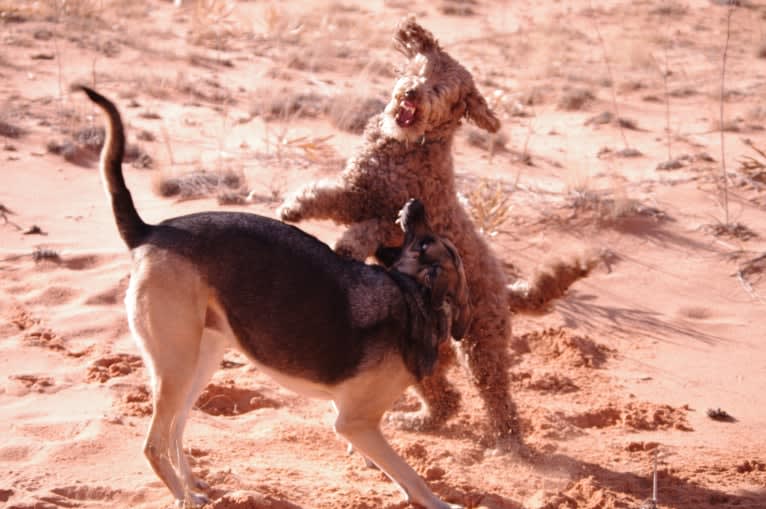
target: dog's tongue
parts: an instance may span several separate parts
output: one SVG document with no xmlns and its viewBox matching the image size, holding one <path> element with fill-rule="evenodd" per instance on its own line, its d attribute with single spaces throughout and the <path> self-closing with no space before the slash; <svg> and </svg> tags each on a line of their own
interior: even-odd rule
<svg viewBox="0 0 766 509">
<path fill-rule="evenodd" d="M 410 101 L 404 100 L 400 103 L 400 106 L 396 116 L 396 121 L 399 126 L 404 127 L 411 125 L 414 121 L 415 114 L 416 110 L 416 105 Z"/>
</svg>

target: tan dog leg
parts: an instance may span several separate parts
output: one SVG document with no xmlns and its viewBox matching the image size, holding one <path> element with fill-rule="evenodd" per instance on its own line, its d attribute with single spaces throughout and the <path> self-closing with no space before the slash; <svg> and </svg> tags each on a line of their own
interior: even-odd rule
<svg viewBox="0 0 766 509">
<path fill-rule="evenodd" d="M 183 407 L 177 416 L 175 424 L 177 428 L 174 432 L 175 442 L 173 449 L 175 454 L 174 463 L 178 465 L 183 479 L 187 479 L 190 486 L 203 489 L 208 487 L 206 483 L 198 479 L 193 475 L 186 456 L 183 451 L 182 439 L 186 420 L 191 409 L 202 391 L 214 373 L 218 370 L 225 351 L 226 344 L 225 339 L 215 332 L 205 330 L 200 345 L 195 380 Z"/>
<path fill-rule="evenodd" d="M 207 293 L 195 271 L 184 260 L 167 260 L 154 264 L 147 257 L 138 262 L 133 273 L 126 301 L 131 329 L 144 354 L 144 358 L 152 379 L 153 415 L 144 447 L 144 452 L 152 468 L 173 494 L 178 504 L 200 505 L 206 502 L 206 497 L 193 491 L 188 465 L 183 455 L 181 441 L 186 417 L 196 395 L 192 393 L 205 385 L 201 375 L 210 376 L 209 360 L 200 361 L 200 355 L 210 348 L 201 348 L 207 297 Z"/>
<path fill-rule="evenodd" d="M 371 461 L 391 479 L 404 493 L 408 501 L 419 505 L 427 509 L 462 509 L 459 505 L 448 504 L 438 499 L 428 487 L 421 477 L 393 450 L 383 436 L 379 428 L 379 422 L 380 416 L 376 419 L 366 415 L 357 415 L 354 403 L 349 410 L 338 404 L 339 414 L 335 424 L 335 431 L 347 440 L 358 451 Z"/>
</svg>

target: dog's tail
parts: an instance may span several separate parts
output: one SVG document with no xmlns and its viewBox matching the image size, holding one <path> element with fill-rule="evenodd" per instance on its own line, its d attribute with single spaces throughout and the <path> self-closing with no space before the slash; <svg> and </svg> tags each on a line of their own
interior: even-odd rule
<svg viewBox="0 0 766 509">
<path fill-rule="evenodd" d="M 81 85 L 74 85 L 71 89 L 82 91 L 106 113 L 107 121 L 106 136 L 100 159 L 100 169 L 102 180 L 111 203 L 113 212 L 120 236 L 130 249 L 140 246 L 150 227 L 141 218 L 136 209 L 130 192 L 126 186 L 122 171 L 122 164 L 125 148 L 125 136 L 123 124 L 118 110 L 112 102 L 92 89 Z"/>
<path fill-rule="evenodd" d="M 511 284 L 507 285 L 508 301 L 510 310 L 515 313 L 532 314 L 541 314 L 547 312 L 550 302 L 563 296 L 571 285 L 578 280 L 587 276 L 600 261 L 600 257 L 591 252 L 580 255 L 567 258 L 558 258 L 548 261 L 538 268 L 532 278 L 528 280 L 520 279 Z"/>
</svg>

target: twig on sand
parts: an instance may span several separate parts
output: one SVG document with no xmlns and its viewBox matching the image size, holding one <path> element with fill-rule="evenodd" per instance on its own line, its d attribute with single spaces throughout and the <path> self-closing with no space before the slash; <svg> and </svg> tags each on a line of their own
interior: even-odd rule
<svg viewBox="0 0 766 509">
<path fill-rule="evenodd" d="M 658 489 L 657 476 L 657 465 L 659 450 L 657 447 L 654 452 L 653 478 L 652 483 L 652 495 L 651 499 L 647 499 L 642 505 L 640 509 L 657 509 L 657 493 Z"/>
<path fill-rule="evenodd" d="M 15 215 L 15 213 L 2 204 L 0 204 L 0 216 L 3 220 L 5 224 L 9 224 L 14 227 L 18 230 L 23 230 L 20 226 L 14 222 L 8 219 L 8 215 Z"/>
</svg>

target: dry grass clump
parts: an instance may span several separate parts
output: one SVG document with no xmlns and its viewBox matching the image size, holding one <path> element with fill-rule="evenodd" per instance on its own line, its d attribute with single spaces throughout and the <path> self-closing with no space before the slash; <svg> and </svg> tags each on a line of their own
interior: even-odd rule
<svg viewBox="0 0 766 509">
<path fill-rule="evenodd" d="M 766 148 L 758 148 L 751 139 L 746 139 L 742 141 L 753 150 L 757 155 L 753 156 L 747 155 L 740 157 L 739 161 L 740 165 L 739 170 L 750 183 L 754 183 L 762 185 L 766 185 Z"/>
<path fill-rule="evenodd" d="M 743 263 L 738 269 L 736 274 L 739 279 L 748 283 L 752 288 L 752 284 L 761 282 L 766 276 L 766 253 L 764 253 Z"/>
<path fill-rule="evenodd" d="M 677 1 L 666 1 L 661 5 L 650 10 L 650 13 L 656 15 L 666 18 L 672 17 L 677 18 L 682 17 L 688 13 L 689 7 L 686 3 L 682 3 Z"/>
<path fill-rule="evenodd" d="M 738 222 L 732 222 L 724 223 L 721 222 L 702 226 L 703 231 L 717 237 L 726 237 L 746 241 L 758 237 L 757 233 L 747 226 Z"/>
<path fill-rule="evenodd" d="M 176 197 L 183 200 L 206 198 L 212 196 L 217 196 L 221 202 L 229 204 L 237 202 L 235 195 L 246 197 L 248 193 L 246 178 L 242 172 L 229 169 L 214 171 L 199 170 L 176 176 L 163 176 L 154 182 L 154 191 L 162 197 Z"/>
<path fill-rule="evenodd" d="M 638 218 L 649 218 L 656 221 L 669 220 L 669 216 L 662 211 L 655 207 L 644 205 L 637 200 L 626 197 L 613 197 L 607 192 L 601 192 L 585 189 L 579 189 L 570 192 L 566 207 L 572 209 L 572 218 L 586 216 L 591 218 L 601 225 L 612 225 L 621 221 Z"/>
<path fill-rule="evenodd" d="M 496 179 L 483 178 L 466 193 L 460 196 L 480 232 L 486 235 L 493 236 L 497 234 L 502 226 L 511 216 L 512 206 L 511 202 L 512 192 L 502 180 Z"/>
<path fill-rule="evenodd" d="M 100 127 L 87 127 L 74 130 L 66 140 L 52 140 L 47 143 L 46 148 L 49 153 L 60 155 L 69 162 L 81 166 L 89 166 L 98 160 L 102 148 L 105 141 L 105 128 Z M 153 166 L 153 158 L 139 146 L 134 144 L 127 144 L 124 156 L 124 161 L 137 168 L 148 169 Z"/>
<path fill-rule="evenodd" d="M 58 263 L 62 261 L 59 253 L 53 249 L 43 248 L 36 248 L 32 254 L 33 261 L 38 262 L 46 261 L 50 261 Z"/>
<path fill-rule="evenodd" d="M 460 16 L 472 16 L 476 14 L 474 7 L 478 4 L 476 0 L 442 0 L 439 6 L 439 11 L 445 15 Z"/>
<path fill-rule="evenodd" d="M 586 107 L 588 103 L 589 103 L 595 99 L 595 95 L 588 89 L 584 88 L 572 88 L 574 89 L 565 90 L 559 99 L 557 108 L 569 111 L 575 111 L 580 110 Z"/>
<path fill-rule="evenodd" d="M 37 1 L 5 0 L 0 0 L 0 21 L 18 23 L 33 19 L 43 19 L 48 20 L 69 17 L 83 19 L 97 19 L 103 14 L 105 0 L 59 0 Z"/>
<path fill-rule="evenodd" d="M 277 94 L 273 92 L 264 90 L 255 92 L 257 99 L 251 106 L 250 111 L 251 115 L 260 117 L 267 121 L 287 121 L 298 118 L 317 118 L 327 107 L 327 99 L 315 93 L 292 92 L 284 90 Z"/>
<path fill-rule="evenodd" d="M 176 80 L 175 87 L 177 91 L 199 100 L 218 105 L 223 104 L 232 104 L 237 101 L 231 91 L 215 79 L 211 78 L 198 79 L 192 78 L 187 78 L 185 74 L 179 73 Z"/>
<path fill-rule="evenodd" d="M 361 134 L 371 117 L 383 111 L 387 103 L 377 98 L 355 96 L 349 97 L 345 95 L 338 95 L 331 98 L 328 102 L 326 110 L 332 125 L 338 129 L 357 134 Z"/>
<path fill-rule="evenodd" d="M 231 0 L 195 0 L 191 28 L 188 34 L 188 41 L 192 44 L 218 50 L 226 50 L 231 49 L 233 40 L 251 34 L 237 21 L 237 16 L 233 16 L 236 5 Z"/>
<path fill-rule="evenodd" d="M 0 119 L 0 136 L 13 139 L 17 139 L 21 137 L 25 134 L 25 130 L 22 128 L 8 122 Z"/>
<path fill-rule="evenodd" d="M 466 132 L 466 140 L 469 145 L 488 151 L 490 155 L 507 150 L 507 144 L 509 140 L 507 135 L 501 132 L 495 133 L 489 133 L 479 128 L 471 127 Z"/>
</svg>

